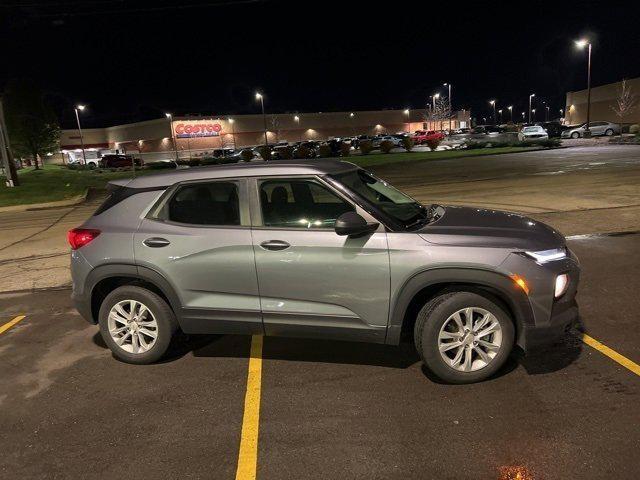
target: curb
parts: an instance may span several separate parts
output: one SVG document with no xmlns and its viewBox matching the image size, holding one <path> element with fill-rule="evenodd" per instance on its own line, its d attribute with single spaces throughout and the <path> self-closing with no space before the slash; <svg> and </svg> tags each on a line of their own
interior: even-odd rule
<svg viewBox="0 0 640 480">
<path fill-rule="evenodd" d="M 74 206 L 79 204 L 85 202 L 88 194 L 88 188 L 83 194 L 67 200 L 32 204 L 16 205 L 0 207 L 0 213 L 11 212 L 18 212 L 34 210 L 38 210 L 63 207 Z"/>
</svg>

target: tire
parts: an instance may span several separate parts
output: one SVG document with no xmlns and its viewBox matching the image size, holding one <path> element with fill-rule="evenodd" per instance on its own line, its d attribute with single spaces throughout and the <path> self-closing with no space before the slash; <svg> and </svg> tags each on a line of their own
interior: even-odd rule
<svg viewBox="0 0 640 480">
<path fill-rule="evenodd" d="M 605 135 L 608 136 L 613 136 L 614 132 L 613 129 L 608 129 L 605 131 Z"/>
<path fill-rule="evenodd" d="M 443 294 L 430 300 L 418 313 L 414 330 L 414 339 L 416 348 L 426 367 L 435 377 L 447 383 L 456 384 L 467 384 L 481 381 L 493 376 L 504 364 L 513 348 L 515 331 L 513 321 L 503 308 L 496 302 L 476 293 L 464 291 Z M 462 326 L 466 326 L 466 311 L 471 311 L 473 329 L 486 319 L 487 323 L 479 328 L 477 333 L 482 333 L 492 327 L 493 332 L 478 338 L 478 343 L 473 343 L 474 335 L 464 334 L 464 340 L 457 334 L 455 316 L 462 321 Z M 463 344 L 458 348 L 449 348 L 443 354 L 439 348 L 450 344 L 446 342 Z M 461 356 L 457 367 L 452 366 L 461 350 Z M 482 345 L 491 345 L 490 350 Z M 480 350 L 488 361 L 481 357 Z M 448 337 L 441 340 L 441 335 Z"/>
<path fill-rule="evenodd" d="M 177 328 L 177 323 L 174 313 L 166 302 L 157 294 L 143 287 L 132 285 L 125 285 L 114 290 L 106 296 L 100 307 L 99 316 L 99 326 L 102 337 L 116 358 L 124 362 L 134 364 L 149 364 L 158 361 L 166 352 L 170 344 L 173 334 Z M 135 312 L 140 312 L 143 306 L 147 313 L 141 314 L 138 320 L 141 324 L 132 325 L 125 321 L 131 309 L 131 303 L 142 305 Z M 110 320 L 110 315 L 118 304 L 125 315 L 116 312 Z M 114 336 L 111 332 L 116 328 L 124 331 Z M 120 338 L 125 337 L 121 347 L 114 337 Z M 150 347 L 145 350 L 143 343 Z"/>
<path fill-rule="evenodd" d="M 578 132 L 574 132 L 571 134 L 571 138 L 575 139 L 580 138 L 580 133 Z"/>
</svg>

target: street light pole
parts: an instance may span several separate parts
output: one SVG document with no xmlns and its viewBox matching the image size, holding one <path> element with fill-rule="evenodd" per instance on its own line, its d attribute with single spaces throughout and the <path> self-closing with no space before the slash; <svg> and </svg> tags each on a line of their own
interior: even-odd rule
<svg viewBox="0 0 640 480">
<path fill-rule="evenodd" d="M 264 101 L 263 96 L 261 93 L 257 92 L 255 95 L 256 99 L 260 101 L 261 105 L 263 119 L 264 129 L 264 134 L 265 146 L 267 146 L 268 147 L 267 128 L 267 123 L 265 111 L 264 106 Z"/>
<path fill-rule="evenodd" d="M 441 96 L 439 95 L 441 94 L 437 93 L 432 96 L 433 108 L 432 106 L 433 112 L 433 129 L 435 132 L 436 128 L 435 126 L 436 112 L 436 99 L 437 99 Z"/>
<path fill-rule="evenodd" d="M 449 132 L 451 132 L 451 116 L 453 112 L 452 109 L 452 85 L 449 83 L 445 83 L 442 85 L 448 87 L 449 108 Z"/>
<path fill-rule="evenodd" d="M 409 110 L 408 108 L 404 110 L 404 113 L 407 117 L 407 133 L 410 133 L 410 108 Z"/>
<path fill-rule="evenodd" d="M 533 115 L 533 119 L 535 123 L 535 116 L 536 110 L 535 108 L 531 110 L 531 111 Z"/>
<path fill-rule="evenodd" d="M 497 122 L 496 115 L 496 100 L 492 100 L 489 102 L 492 106 L 493 110 L 493 118 L 494 126 Z"/>
<path fill-rule="evenodd" d="M 502 115 L 503 109 L 499 109 L 498 112 L 500 116 L 500 123 L 501 125 L 503 121 L 502 119 Z"/>
<path fill-rule="evenodd" d="M 234 126 L 235 120 L 232 118 L 228 118 L 228 121 L 231 126 L 232 131 L 232 135 L 234 148 L 234 153 L 236 149 L 237 151 L 237 145 L 236 141 L 235 130 Z"/>
<path fill-rule="evenodd" d="M 587 87 L 587 114 L 585 130 L 584 135 L 585 138 L 589 138 L 591 136 L 590 127 L 590 118 L 591 96 L 591 61 L 592 45 L 590 41 L 586 39 L 583 39 L 575 42 L 578 48 L 583 48 L 588 45 L 588 64 Z"/>
<path fill-rule="evenodd" d="M 300 129 L 300 117 L 297 115 L 294 116 L 294 121 L 296 122 L 298 131 L 299 131 L 299 140 L 301 143 L 302 139 L 302 132 Z"/>
<path fill-rule="evenodd" d="M 510 111 L 510 120 L 512 124 L 513 122 L 513 106 L 508 106 L 508 110 Z"/>
<path fill-rule="evenodd" d="M 535 97 L 535 93 L 529 95 L 529 116 L 528 123 L 531 123 L 532 104 L 532 98 Z"/>
<path fill-rule="evenodd" d="M 83 105 L 77 105 L 74 110 L 75 110 L 76 119 L 77 121 L 77 125 L 80 137 L 82 152 L 83 159 L 83 163 L 86 167 L 86 157 L 82 131 L 79 118 L 79 111 L 83 111 L 86 107 Z M 36 160 L 36 165 L 37 163 L 37 158 Z"/>
<path fill-rule="evenodd" d="M 176 165 L 178 165 L 178 160 L 179 160 L 177 148 L 177 142 L 174 134 L 172 113 L 165 113 L 166 118 L 169 120 L 170 131 L 173 145 L 174 149 L 175 161 Z"/>
</svg>

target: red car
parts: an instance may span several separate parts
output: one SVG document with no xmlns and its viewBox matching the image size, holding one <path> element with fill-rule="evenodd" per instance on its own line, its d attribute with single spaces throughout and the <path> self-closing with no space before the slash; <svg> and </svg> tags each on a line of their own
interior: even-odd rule
<svg viewBox="0 0 640 480">
<path fill-rule="evenodd" d="M 419 130 L 414 133 L 413 137 L 414 144 L 418 144 L 418 145 L 426 143 L 429 140 L 434 139 L 438 140 L 442 140 L 446 137 L 442 132 Z"/>
<path fill-rule="evenodd" d="M 101 162 L 103 168 L 110 168 L 131 167 L 134 160 L 131 156 L 127 155 L 115 154 L 103 155 Z M 142 166 L 140 159 L 135 159 L 135 166 Z"/>
</svg>

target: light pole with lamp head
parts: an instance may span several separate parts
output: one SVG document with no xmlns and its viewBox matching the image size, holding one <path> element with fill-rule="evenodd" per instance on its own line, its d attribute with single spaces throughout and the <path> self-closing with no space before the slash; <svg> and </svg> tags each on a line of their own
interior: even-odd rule
<svg viewBox="0 0 640 480">
<path fill-rule="evenodd" d="M 500 118 L 500 123 L 501 125 L 503 121 L 502 118 L 502 114 L 503 110 L 501 109 L 498 110 L 498 111 Z"/>
<path fill-rule="evenodd" d="M 81 127 L 79 116 L 79 111 L 84 111 L 85 107 L 84 105 L 77 105 L 74 110 L 75 110 L 75 114 L 77 122 L 77 125 L 79 133 L 81 144 L 83 160 L 83 163 L 86 167 L 86 158 L 85 149 L 82 130 Z M 36 161 L 37 163 L 37 158 Z"/>
<path fill-rule="evenodd" d="M 496 115 L 496 100 L 492 100 L 488 102 L 492 105 L 493 111 L 493 118 L 494 126 L 497 122 Z"/>
<path fill-rule="evenodd" d="M 234 153 L 237 149 L 237 145 L 235 133 L 235 129 L 234 125 L 235 121 L 233 118 L 228 118 L 228 121 L 231 126 L 234 149 Z"/>
<path fill-rule="evenodd" d="M 259 100 L 261 105 L 263 119 L 264 129 L 264 134 L 265 146 L 267 146 L 268 147 L 267 128 L 267 123 L 265 111 L 264 106 L 264 99 L 262 94 L 258 92 L 256 92 L 255 96 L 256 100 Z"/>
<path fill-rule="evenodd" d="M 179 157 L 178 159 L 177 143 L 173 127 L 173 118 L 171 113 L 165 113 L 166 118 L 169 120 L 170 131 L 173 145 L 174 149 L 174 162 L 178 165 L 177 161 L 178 163 Z"/>
<path fill-rule="evenodd" d="M 451 132 L 451 125 L 452 105 L 452 85 L 448 82 L 443 84 L 443 86 L 448 87 L 448 93 L 449 113 L 449 132 Z"/>
<path fill-rule="evenodd" d="M 582 39 L 575 42 L 576 46 L 581 49 L 588 46 L 588 61 L 587 84 L 587 109 L 586 124 L 584 134 L 585 139 L 591 137 L 590 124 L 590 118 L 591 96 L 591 58 L 592 46 L 591 42 L 587 39 Z"/>
<path fill-rule="evenodd" d="M 410 128 L 411 124 L 410 117 L 410 109 L 408 108 L 406 109 L 405 109 L 403 113 L 406 115 L 407 119 L 407 133 L 410 133 Z"/>
<path fill-rule="evenodd" d="M 536 110 L 534 107 L 531 111 L 533 118 L 534 123 L 535 121 L 535 116 Z"/>
<path fill-rule="evenodd" d="M 533 93 L 529 95 L 529 114 L 528 123 L 531 123 L 532 104 L 532 100 L 534 96 L 535 98 L 535 93 Z"/>
<path fill-rule="evenodd" d="M 300 129 L 300 117 L 297 115 L 294 116 L 294 121 L 297 125 L 297 129 L 299 130 L 299 141 L 302 141 L 302 132 Z"/>
<path fill-rule="evenodd" d="M 509 106 L 507 107 L 510 113 L 510 120 L 512 124 L 513 122 L 513 106 Z"/>
</svg>

